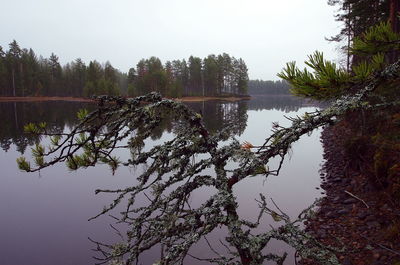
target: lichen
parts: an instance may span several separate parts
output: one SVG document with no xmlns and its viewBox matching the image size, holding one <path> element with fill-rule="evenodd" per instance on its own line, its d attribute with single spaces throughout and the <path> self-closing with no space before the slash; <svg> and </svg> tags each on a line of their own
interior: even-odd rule
<svg viewBox="0 0 400 265">
<path fill-rule="evenodd" d="M 227 228 L 229 234 L 225 240 L 230 249 L 229 256 L 220 254 L 215 258 L 206 259 L 209 263 L 224 264 L 261 264 L 266 260 L 273 261 L 277 264 L 282 264 L 287 255 L 279 256 L 273 254 L 263 255 L 262 251 L 271 239 L 281 240 L 295 248 L 302 257 L 312 258 L 323 264 L 340 264 L 332 252 L 339 251 L 320 244 L 317 240 L 301 230 L 299 223 L 312 213 L 312 207 L 306 210 L 297 220 L 293 221 L 285 214 L 278 209 L 273 210 L 267 204 L 265 196 L 261 195 L 259 202 L 260 212 L 257 221 L 252 223 L 241 218 L 237 212 L 238 204 L 232 190 L 233 186 L 245 179 L 257 174 L 266 175 L 277 175 L 292 144 L 303 135 L 310 133 L 317 128 L 334 123 L 346 112 L 359 108 L 378 109 L 396 103 L 388 102 L 369 103 L 368 97 L 383 81 L 398 77 L 400 63 L 395 63 L 387 68 L 353 95 L 346 95 L 332 103 L 331 106 L 321 111 L 310 112 L 303 117 L 289 118 L 292 126 L 284 127 L 277 124 L 273 127 L 272 135 L 260 146 L 247 145 L 246 149 L 235 139 L 224 145 L 219 144 L 226 139 L 228 129 L 212 134 L 206 129 L 199 115 L 183 104 L 162 98 L 159 94 L 153 93 L 132 99 L 102 96 L 98 98 L 99 108 L 91 113 L 79 112 L 80 123 L 67 134 L 53 135 L 52 147 L 47 151 L 38 144 L 33 152 L 37 167 L 32 169 L 29 162 L 23 157 L 18 159 L 20 170 L 33 171 L 64 161 L 71 170 L 93 166 L 99 163 L 107 163 L 114 171 L 121 165 L 132 167 L 143 165 L 147 167 L 137 178 L 138 184 L 130 187 L 112 190 L 96 190 L 96 194 L 101 193 L 111 193 L 117 197 L 92 219 L 111 212 L 122 202 L 127 203 L 119 216 L 113 216 L 121 223 L 127 224 L 129 228 L 121 245 L 109 245 L 94 241 L 101 256 L 100 261 L 119 261 L 123 256 L 124 264 L 134 264 L 143 252 L 161 243 L 164 253 L 160 258 L 159 264 L 175 264 L 183 261 L 188 254 L 190 247 L 209 234 L 222 226 Z M 143 150 L 145 140 L 151 138 L 151 133 L 165 118 L 168 113 L 177 125 L 174 139 L 153 147 L 149 150 Z M 189 198 L 193 192 L 204 187 L 213 187 L 214 193 L 197 207 L 190 207 Z M 282 226 L 254 235 L 250 230 L 261 225 L 260 219 L 265 214 L 271 215 Z M 32 133 L 42 134 L 45 130 L 45 126 L 29 124 L 25 129 Z M 131 156 L 123 162 L 116 158 L 115 150 L 126 149 Z M 275 170 L 265 166 L 274 157 L 280 158 L 279 165 Z M 228 161 L 237 161 L 237 167 L 231 171 L 226 168 Z M 148 199 L 147 205 L 138 205 L 139 197 Z M 45 157 L 47 162 L 40 160 Z"/>
</svg>

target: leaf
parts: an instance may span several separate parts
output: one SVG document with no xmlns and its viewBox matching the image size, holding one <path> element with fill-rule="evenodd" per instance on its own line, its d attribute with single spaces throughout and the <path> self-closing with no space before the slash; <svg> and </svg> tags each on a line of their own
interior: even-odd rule
<svg viewBox="0 0 400 265">
<path fill-rule="evenodd" d="M 35 158 L 35 164 L 40 167 L 44 166 L 44 157 L 42 156 L 38 156 L 36 157 Z"/>
<path fill-rule="evenodd" d="M 45 152 L 45 148 L 40 144 L 36 144 L 34 148 L 31 148 L 32 152 L 32 154 L 34 157 L 38 157 L 43 156 Z"/>
<path fill-rule="evenodd" d="M 77 112 L 77 116 L 79 120 L 81 120 L 85 119 L 88 114 L 88 110 L 86 109 L 81 109 Z"/>
<path fill-rule="evenodd" d="M 241 145 L 241 147 L 242 149 L 249 150 L 252 148 L 254 148 L 254 146 L 250 143 L 246 141 Z"/>
<path fill-rule="evenodd" d="M 30 133 L 34 134 L 38 133 L 39 130 L 38 130 L 37 126 L 33 123 L 29 123 L 25 125 L 24 126 L 24 132 L 26 133 Z"/>
<path fill-rule="evenodd" d="M 70 158 L 69 157 L 66 161 L 66 164 L 69 170 L 77 170 L 78 168 L 78 166 L 74 159 Z"/>
<path fill-rule="evenodd" d="M 18 168 L 23 171 L 29 172 L 30 170 L 30 163 L 26 161 L 26 158 L 24 157 L 21 157 L 17 158 L 17 160 Z"/>
<path fill-rule="evenodd" d="M 39 128 L 44 130 L 46 128 L 47 124 L 46 122 L 42 122 L 38 124 L 38 126 Z"/>
<path fill-rule="evenodd" d="M 259 166 L 255 168 L 252 175 L 254 176 L 260 174 L 264 174 L 268 173 L 267 169 L 265 165 L 259 165 Z"/>
<path fill-rule="evenodd" d="M 56 135 L 52 137 L 50 137 L 50 138 L 52 145 L 56 145 L 55 146 L 59 144 L 59 139 L 60 141 L 61 137 L 60 135 Z"/>
<path fill-rule="evenodd" d="M 272 210 L 270 214 L 271 216 L 275 222 L 279 222 L 283 220 L 279 214 L 273 211 Z"/>
</svg>

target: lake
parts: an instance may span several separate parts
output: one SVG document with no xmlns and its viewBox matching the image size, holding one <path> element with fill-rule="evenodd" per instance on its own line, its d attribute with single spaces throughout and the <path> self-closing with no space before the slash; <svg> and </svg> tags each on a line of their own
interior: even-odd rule
<svg viewBox="0 0 400 265">
<path fill-rule="evenodd" d="M 114 219 L 104 216 L 92 221 L 86 221 L 100 211 L 113 200 L 113 195 L 93 194 L 96 189 L 124 188 L 134 183 L 135 172 L 128 168 L 119 168 L 114 176 L 107 167 L 100 166 L 70 173 L 63 164 L 44 169 L 39 173 L 23 173 L 17 169 L 16 159 L 22 155 L 30 157 L 30 148 L 38 139 L 23 133 L 23 127 L 25 123 L 45 121 L 53 132 L 67 131 L 77 123 L 76 113 L 80 108 L 94 109 L 95 105 L 90 103 L 68 102 L 0 102 L 0 116 L 2 123 L 0 127 L 0 182 L 0 265 L 19 265 L 23 264 L 38 265 L 84 265 L 96 263 L 93 258 L 95 245 L 88 240 L 89 237 L 98 241 L 113 242 L 119 239 L 110 226 Z M 319 140 L 320 132 L 316 130 L 312 135 L 303 137 L 293 145 L 291 157 L 285 160 L 280 176 L 260 176 L 249 178 L 234 186 L 234 190 L 239 202 L 239 214 L 244 218 L 255 221 L 258 209 L 255 199 L 260 192 L 268 198 L 273 198 L 280 208 L 294 218 L 305 208 L 314 202 L 322 194 L 317 188 L 320 184 L 319 170 L 323 161 L 322 154 L 322 147 Z M 296 98 L 286 96 L 274 97 L 258 96 L 249 101 L 229 102 L 210 101 L 185 103 L 202 114 L 207 128 L 212 132 L 222 129 L 228 122 L 236 124 L 231 132 L 241 142 L 248 141 L 255 145 L 261 145 L 270 133 L 272 122 L 277 122 L 281 125 L 291 124 L 284 116 L 293 116 L 316 110 L 316 106 Z M 173 136 L 171 124 L 167 124 L 156 130 L 149 145 L 159 144 Z M 280 254 L 287 250 L 290 254 L 285 264 L 294 264 L 293 250 L 276 241 L 268 249 Z M 151 250 L 142 257 L 141 264 L 152 264 L 157 260 L 158 250 Z M 207 257 L 211 252 L 203 247 L 204 241 L 190 251 L 193 255 Z M 186 264 L 206 264 L 188 258 Z M 278 161 L 272 161 L 270 167 Z"/>
</svg>

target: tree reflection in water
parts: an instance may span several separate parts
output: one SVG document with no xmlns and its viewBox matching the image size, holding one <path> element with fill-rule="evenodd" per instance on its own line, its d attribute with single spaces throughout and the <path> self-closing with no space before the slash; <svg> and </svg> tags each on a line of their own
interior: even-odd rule
<svg viewBox="0 0 400 265">
<path fill-rule="evenodd" d="M 278 174 L 285 156 L 293 142 L 314 128 L 331 122 L 330 115 L 316 111 L 305 116 L 291 119 L 293 127 L 287 128 L 276 126 L 273 130 L 273 135 L 266 140 L 263 146 L 255 147 L 250 144 L 242 145 L 233 138 L 229 144 L 219 145 L 220 141 L 228 139 L 234 132 L 241 133 L 245 127 L 239 116 L 231 113 L 246 113 L 246 110 L 239 111 L 239 104 L 222 104 L 216 111 L 218 119 L 230 125 L 225 129 L 214 134 L 203 125 L 202 119 L 209 108 L 203 108 L 202 115 L 181 104 L 168 100 L 163 100 L 155 93 L 131 100 L 103 97 L 99 99 L 99 109 L 89 114 L 79 114 L 80 123 L 70 132 L 52 137 L 52 146 L 45 153 L 43 145 L 37 145 L 32 152 L 37 167 L 32 169 L 24 157 L 18 159 L 19 168 L 29 172 L 36 171 L 59 162 L 65 161 L 71 170 L 93 166 L 99 163 L 108 164 L 114 172 L 118 165 L 131 166 L 145 165 L 146 169 L 137 179 L 140 183 L 124 189 L 96 190 L 96 193 L 115 193 L 118 197 L 92 220 L 115 209 L 122 200 L 128 199 L 128 203 L 118 222 L 131 226 L 127 232 L 127 242 L 121 245 L 107 245 L 97 242 L 97 250 L 103 254 L 105 262 L 128 255 L 127 264 L 136 261 L 141 253 L 160 243 L 167 248 L 167 255 L 161 257 L 161 264 L 169 264 L 184 260 L 190 247 L 202 237 L 223 226 L 229 229 L 229 236 L 224 239 L 237 250 L 232 257 L 221 257 L 215 260 L 206 259 L 211 262 L 230 264 L 239 257 L 243 264 L 260 264 L 266 259 L 282 264 L 287 254 L 281 256 L 270 254 L 264 256 L 261 252 L 272 238 L 281 240 L 296 248 L 305 257 L 318 255 L 319 260 L 325 260 L 326 255 L 331 256 L 316 242 L 298 228 L 298 223 L 304 220 L 304 216 L 300 215 L 302 219 L 292 222 L 285 213 L 279 214 L 269 209 L 262 194 L 259 202 L 260 214 L 256 223 L 241 219 L 236 211 L 238 206 L 233 190 L 233 185 L 250 176 Z M 175 135 L 173 139 L 143 151 L 144 141 L 150 137 L 156 126 L 161 127 L 170 120 L 178 126 L 173 126 Z M 285 227 L 271 230 L 255 236 L 249 234 L 250 230 L 258 227 L 263 212 L 285 222 Z M 187 205 L 187 200 L 194 190 L 211 187 L 218 193 L 212 194 L 198 209 Z M 121 148 L 130 150 L 131 158 L 121 160 L 112 152 Z M 271 158 L 280 156 L 279 168 L 272 170 L 265 166 Z M 50 135 L 43 126 L 30 125 L 29 132 Z M 134 203 L 143 195 L 149 200 L 149 205 L 145 206 Z M 230 161 L 235 162 L 235 170 L 225 168 Z M 260 148 L 254 154 L 249 148 Z M 200 154 L 200 161 L 191 161 Z M 310 250 L 308 243 L 317 248 Z M 207 169 L 212 169 L 212 174 L 206 173 Z M 51 157 L 48 161 L 44 162 L 44 157 Z M 84 153 L 77 153 L 82 148 Z"/>
<path fill-rule="evenodd" d="M 2 122 L 0 129 L 0 147 L 7 152 L 13 143 L 16 147 L 17 151 L 23 154 L 28 146 L 32 146 L 40 140 L 37 136 L 25 134 L 23 130 L 23 126 L 31 122 L 36 123 L 44 121 L 48 124 L 48 131 L 55 133 L 59 133 L 75 126 L 77 122 L 76 114 L 80 109 L 84 108 L 90 111 L 96 108 L 95 104 L 78 102 L 66 102 L 61 101 L 57 102 L 0 102 L 0 118 Z M 192 102 L 185 103 L 203 116 L 203 121 L 210 132 L 216 132 L 230 125 L 235 125 L 231 129 L 230 134 L 240 136 L 246 128 L 248 110 L 277 109 L 285 112 L 296 111 L 309 103 L 304 100 L 289 96 L 276 96 L 272 97 L 264 96 L 257 96 L 248 101 L 244 100 L 235 102 L 214 101 Z M 174 121 L 170 119 L 166 118 L 160 126 L 153 131 L 152 140 L 160 139 L 164 131 L 171 132 L 173 127 Z"/>
<path fill-rule="evenodd" d="M 48 131 L 52 133 L 60 133 L 66 130 L 69 130 L 77 124 L 76 113 L 81 109 L 87 109 L 90 111 L 96 108 L 96 104 L 77 102 L 0 102 L 0 118 L 2 122 L 0 129 L 0 146 L 4 151 L 8 151 L 13 144 L 19 153 L 24 154 L 28 146 L 32 146 L 40 140 L 38 136 L 24 133 L 24 124 L 33 123 L 46 122 Z M 240 135 L 246 127 L 247 117 L 247 101 L 233 102 L 206 101 L 185 103 L 202 115 L 206 125 L 210 132 L 216 132 L 230 124 L 235 124 L 230 133 L 232 135 Z M 164 132 L 171 132 L 175 122 L 170 118 L 166 117 L 163 121 L 153 132 L 151 138 L 154 140 L 160 139 Z"/>
</svg>

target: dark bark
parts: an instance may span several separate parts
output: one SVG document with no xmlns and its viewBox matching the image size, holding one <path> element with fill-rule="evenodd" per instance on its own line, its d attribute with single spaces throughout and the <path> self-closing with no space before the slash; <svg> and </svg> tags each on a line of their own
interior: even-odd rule
<svg viewBox="0 0 400 265">
<path fill-rule="evenodd" d="M 400 32 L 400 21 L 398 17 L 400 12 L 400 5 L 399 0 L 391 0 L 390 3 L 390 12 L 389 19 L 393 32 L 398 33 Z M 399 57 L 399 52 L 396 50 L 395 50 L 391 52 L 389 56 L 389 63 L 392 63 L 396 61 Z"/>
<path fill-rule="evenodd" d="M 15 98 L 16 94 L 15 81 L 15 71 L 13 67 L 12 70 L 12 77 L 13 91 L 13 95 Z"/>
</svg>

